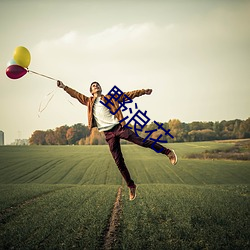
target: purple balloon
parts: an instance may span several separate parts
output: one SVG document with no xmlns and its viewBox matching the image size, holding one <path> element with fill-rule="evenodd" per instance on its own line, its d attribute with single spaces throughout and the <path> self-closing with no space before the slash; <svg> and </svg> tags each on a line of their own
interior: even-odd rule
<svg viewBox="0 0 250 250">
<path fill-rule="evenodd" d="M 8 66 L 6 70 L 6 74 L 9 78 L 13 79 L 17 79 L 22 77 L 23 76 L 27 73 L 27 70 L 24 68 L 18 65 L 11 65 L 9 66 Z"/>
</svg>

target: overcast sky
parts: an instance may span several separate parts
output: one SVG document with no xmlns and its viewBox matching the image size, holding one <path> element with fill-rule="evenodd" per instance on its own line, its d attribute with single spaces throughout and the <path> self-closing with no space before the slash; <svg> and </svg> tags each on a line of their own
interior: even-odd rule
<svg viewBox="0 0 250 250">
<path fill-rule="evenodd" d="M 87 125 L 87 109 L 62 90 L 56 87 L 56 82 L 30 73 L 17 80 L 10 80 L 5 73 L 8 61 L 12 58 L 14 49 L 18 46 L 25 46 L 31 53 L 30 69 L 63 81 L 67 85 L 88 96 L 90 83 L 97 80 L 102 86 L 104 95 L 116 84 L 123 92 L 137 89 L 152 88 L 153 94 L 134 99 L 142 113 L 146 110 L 150 119 L 165 122 L 176 117 L 183 122 L 202 121 L 217 121 L 235 119 L 247 119 L 250 115 L 250 1 L 207 1 L 150 0 L 120 1 L 86 1 L 82 0 L 60 1 L 2 0 L 0 4 L 0 30 L 1 34 L 0 45 L 0 128 L 5 134 L 5 144 L 9 144 L 17 138 L 29 138 L 34 131 L 52 129 L 65 124 L 70 125 L 81 123 Z M 50 97 L 55 94 L 39 117 L 39 107 L 44 108 Z"/>
</svg>

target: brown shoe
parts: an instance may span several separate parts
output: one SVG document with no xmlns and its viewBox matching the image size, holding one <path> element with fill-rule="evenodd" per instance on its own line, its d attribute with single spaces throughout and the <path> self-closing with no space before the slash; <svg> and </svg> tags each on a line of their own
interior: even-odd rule
<svg viewBox="0 0 250 250">
<path fill-rule="evenodd" d="M 178 160 L 177 161 L 177 156 L 174 151 L 175 150 L 171 150 L 171 152 L 167 155 L 172 165 L 176 165 Z"/>
<path fill-rule="evenodd" d="M 134 187 L 130 187 L 129 190 L 129 200 L 132 201 L 136 198 L 136 184 Z"/>
</svg>

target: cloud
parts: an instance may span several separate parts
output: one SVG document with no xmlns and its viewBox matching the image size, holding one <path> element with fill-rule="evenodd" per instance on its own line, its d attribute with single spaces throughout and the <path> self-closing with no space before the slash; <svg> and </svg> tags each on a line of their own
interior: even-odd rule
<svg viewBox="0 0 250 250">
<path fill-rule="evenodd" d="M 36 46 L 35 44 L 35 50 L 39 51 L 43 51 L 49 49 L 54 49 L 59 46 L 61 48 L 63 47 L 68 48 L 72 47 L 78 41 L 79 37 L 79 33 L 76 31 L 71 31 L 69 32 L 64 34 L 60 37 L 53 39 L 48 40 L 44 40 L 40 41 Z"/>
<path fill-rule="evenodd" d="M 116 25 L 108 28 L 98 33 L 92 35 L 88 35 L 81 33 L 77 31 L 70 31 L 57 38 L 48 40 L 43 40 L 36 45 L 34 49 L 40 50 L 49 49 L 53 49 L 56 47 L 63 47 L 67 49 L 71 48 L 72 49 L 76 49 L 75 45 L 79 46 L 81 51 L 86 50 L 92 49 L 96 50 L 96 49 L 100 50 L 108 48 L 112 48 L 114 46 L 120 46 L 120 44 L 126 45 L 126 43 L 130 42 L 137 43 L 138 39 L 142 39 L 150 35 L 150 32 L 156 27 L 150 23 L 143 23 L 141 24 L 135 24 L 128 26 L 121 24 Z"/>
<path fill-rule="evenodd" d="M 74 44 L 76 42 L 77 38 L 77 33 L 76 31 L 72 31 L 68 33 L 67 33 L 58 40 L 59 45 L 60 43 L 65 44 Z"/>
<path fill-rule="evenodd" d="M 99 50 L 112 48 L 116 45 L 119 49 L 121 46 L 123 47 L 127 45 L 132 43 L 134 44 L 138 44 L 138 42 L 150 35 L 150 33 L 154 27 L 155 26 L 151 23 L 144 23 L 140 24 L 133 24 L 135 25 L 126 26 L 123 24 L 119 24 L 109 28 L 99 33 L 95 34 L 91 36 L 87 39 L 87 48 L 93 50 Z"/>
<path fill-rule="evenodd" d="M 103 73 L 112 70 L 114 71 L 120 68 L 126 69 L 127 67 L 131 67 L 131 63 L 141 63 L 142 58 L 147 56 L 147 54 L 152 48 L 154 41 L 151 36 L 157 37 L 158 28 L 152 23 L 143 23 L 130 25 L 118 24 L 94 34 L 89 35 L 78 31 L 70 31 L 57 38 L 48 40 L 43 40 L 34 47 L 32 53 L 37 60 L 37 67 L 48 70 L 49 65 L 53 65 L 53 69 L 58 68 L 58 72 L 62 68 L 67 68 L 69 67 L 77 72 L 76 74 L 80 75 L 83 67 L 88 72 L 98 71 Z"/>
<path fill-rule="evenodd" d="M 152 37 L 160 37 L 156 33 L 161 31 L 152 23 L 142 23 L 140 24 L 126 25 L 122 24 L 118 24 L 108 28 L 98 33 L 90 35 L 78 32 L 79 31 L 70 31 L 60 37 L 50 40 L 44 40 L 42 41 L 34 47 L 34 51 L 38 54 L 42 56 L 45 52 L 50 54 L 51 57 L 57 54 L 63 53 L 70 61 L 77 56 L 95 60 L 97 58 L 99 59 L 103 57 L 106 59 L 118 56 L 123 56 L 127 57 L 128 55 L 133 57 L 133 54 L 128 52 L 133 52 L 144 49 L 151 46 L 154 41 Z"/>
<path fill-rule="evenodd" d="M 88 72 L 99 72 L 107 75 L 109 73 L 122 70 L 124 74 L 139 72 L 138 74 L 153 72 L 158 75 L 164 75 L 167 70 L 172 71 L 172 75 L 181 70 L 189 71 L 191 67 L 196 67 L 196 72 L 200 69 L 203 74 L 205 68 L 208 70 L 215 69 L 215 62 L 222 69 L 221 72 L 225 72 L 228 64 L 233 62 L 240 52 L 250 50 L 246 45 L 249 40 L 248 22 L 249 18 L 243 10 L 234 11 L 230 9 L 225 10 L 217 9 L 204 15 L 200 15 L 194 16 L 184 22 L 173 23 L 169 22 L 162 25 L 151 22 L 139 23 L 128 25 L 120 23 L 112 26 L 93 34 L 89 34 L 78 31 L 70 31 L 54 39 L 41 41 L 34 49 L 37 60 L 42 61 L 42 67 L 48 67 L 48 58 L 55 67 L 66 69 L 71 68 L 75 74 L 80 75 L 83 68 Z"/>
</svg>

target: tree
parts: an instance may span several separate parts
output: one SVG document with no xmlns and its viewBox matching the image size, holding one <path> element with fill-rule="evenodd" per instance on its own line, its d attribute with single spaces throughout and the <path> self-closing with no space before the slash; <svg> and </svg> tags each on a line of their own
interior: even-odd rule
<svg viewBox="0 0 250 250">
<path fill-rule="evenodd" d="M 217 140 L 218 139 L 220 139 L 220 135 L 221 129 L 220 128 L 220 124 L 217 120 L 213 125 L 213 131 L 215 132 Z"/>
<path fill-rule="evenodd" d="M 92 145 L 98 145 L 96 144 L 102 145 L 106 143 L 106 140 L 104 134 L 99 132 L 97 128 L 93 128 L 91 131 L 91 133 L 89 137 L 89 144 Z M 87 142 L 87 139 L 86 140 Z"/>
<path fill-rule="evenodd" d="M 202 122 L 194 121 L 193 123 L 192 121 L 189 125 L 190 131 L 197 130 L 201 130 L 205 127 L 204 126 Z"/>
<path fill-rule="evenodd" d="M 80 123 L 74 125 L 68 129 L 66 134 L 66 138 L 68 142 L 68 144 L 79 144 L 83 143 L 83 142 L 86 138 L 86 137 L 90 135 L 90 131 L 89 131 L 88 127 Z"/>
<path fill-rule="evenodd" d="M 68 142 L 69 145 L 75 144 L 75 131 L 73 127 L 71 127 L 67 130 L 66 134 L 66 138 Z"/>
<path fill-rule="evenodd" d="M 210 129 L 204 129 L 202 130 L 193 130 L 188 133 L 189 137 L 190 137 L 190 141 L 207 141 L 216 139 L 216 135 L 214 131 Z"/>
<path fill-rule="evenodd" d="M 151 134 L 149 139 L 152 138 L 156 139 L 160 135 L 162 134 L 161 140 L 166 140 L 169 142 L 198 141 L 222 139 L 250 138 L 250 117 L 248 119 L 244 121 L 238 119 L 227 121 L 224 120 L 220 122 L 198 122 L 184 123 L 177 119 L 170 120 L 162 125 L 163 129 L 159 129 L 157 124 L 153 122 L 145 126 L 142 132 L 137 131 L 140 136 L 144 138 L 149 134 L 144 132 L 147 131 L 157 130 Z M 91 134 L 87 126 L 79 123 L 69 127 L 66 125 L 58 127 L 54 130 L 50 129 L 46 131 L 36 130 L 34 132 L 29 140 L 31 145 L 54 145 L 77 144 L 81 145 L 106 144 L 106 140 L 103 133 L 99 133 L 97 128 L 92 129 Z M 174 136 L 173 140 L 168 134 L 165 136 L 164 128 L 167 132 L 170 128 L 170 134 Z M 123 139 L 122 143 L 127 143 Z M 162 121 L 157 123 L 162 124 Z"/>
<path fill-rule="evenodd" d="M 37 130 L 35 131 L 34 131 L 30 139 L 29 138 L 29 143 L 32 145 L 44 145 L 46 144 L 45 137 L 46 133 L 45 131 Z"/>
<path fill-rule="evenodd" d="M 183 141 L 183 135 L 182 122 L 181 124 L 180 120 L 176 119 L 171 119 L 173 120 L 169 120 L 168 125 L 168 126 L 170 130 L 170 134 L 171 134 L 175 137 L 171 140 L 173 141 L 177 141 L 178 142 Z M 172 137 L 168 137 L 169 139 Z"/>
<path fill-rule="evenodd" d="M 240 138 L 240 126 L 242 122 L 241 120 L 237 119 L 236 119 L 234 123 L 233 132 L 234 137 L 236 138 Z"/>
<path fill-rule="evenodd" d="M 245 121 L 243 121 L 240 125 L 240 129 L 239 127 L 240 133 L 240 138 L 250 138 L 250 118 L 249 118 Z"/>
<path fill-rule="evenodd" d="M 45 136 L 46 145 L 56 145 L 57 143 L 57 139 L 54 131 L 50 129 L 51 130 L 47 130 Z"/>
<path fill-rule="evenodd" d="M 56 144 L 59 145 L 67 145 L 67 141 L 66 134 L 69 127 L 66 125 L 58 127 L 55 130 Z"/>
<path fill-rule="evenodd" d="M 190 125 L 183 122 L 182 125 L 182 136 L 181 141 L 185 142 L 188 141 L 188 132 L 190 131 L 189 126 Z"/>
</svg>

